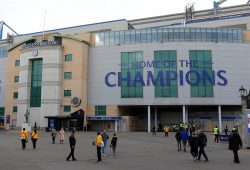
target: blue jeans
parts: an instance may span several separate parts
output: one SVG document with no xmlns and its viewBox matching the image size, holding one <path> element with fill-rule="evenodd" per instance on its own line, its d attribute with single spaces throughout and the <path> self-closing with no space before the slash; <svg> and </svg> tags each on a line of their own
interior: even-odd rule
<svg viewBox="0 0 250 170">
<path fill-rule="evenodd" d="M 104 147 L 102 147 L 102 154 L 104 154 L 104 156 L 106 152 L 107 142 L 104 142 Z"/>
</svg>

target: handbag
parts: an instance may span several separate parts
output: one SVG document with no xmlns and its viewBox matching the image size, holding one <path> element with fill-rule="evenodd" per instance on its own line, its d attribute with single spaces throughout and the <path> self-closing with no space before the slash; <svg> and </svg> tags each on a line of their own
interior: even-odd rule
<svg viewBox="0 0 250 170">
<path fill-rule="evenodd" d="M 104 147 L 104 142 L 102 140 L 101 143 L 97 146 L 101 147 Z"/>
</svg>

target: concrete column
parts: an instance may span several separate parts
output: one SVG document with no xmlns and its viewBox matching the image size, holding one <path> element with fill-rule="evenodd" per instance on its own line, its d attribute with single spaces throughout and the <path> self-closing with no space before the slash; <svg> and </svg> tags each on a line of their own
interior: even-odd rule
<svg viewBox="0 0 250 170">
<path fill-rule="evenodd" d="M 118 121 L 116 119 L 115 124 L 115 132 L 117 132 L 118 126 Z"/>
<path fill-rule="evenodd" d="M 151 132 L 151 117 L 150 106 L 148 106 L 148 132 Z"/>
<path fill-rule="evenodd" d="M 155 105 L 155 111 L 154 124 L 157 129 L 157 107 Z"/>
<path fill-rule="evenodd" d="M 186 123 L 186 108 L 184 104 L 182 108 L 183 114 L 183 121 L 181 122 Z"/>
<path fill-rule="evenodd" d="M 222 122 L 221 109 L 221 105 L 218 105 L 218 113 L 219 127 L 219 132 L 222 132 Z"/>
<path fill-rule="evenodd" d="M 188 107 L 185 107 L 185 118 L 186 124 L 189 120 L 188 119 Z"/>
</svg>

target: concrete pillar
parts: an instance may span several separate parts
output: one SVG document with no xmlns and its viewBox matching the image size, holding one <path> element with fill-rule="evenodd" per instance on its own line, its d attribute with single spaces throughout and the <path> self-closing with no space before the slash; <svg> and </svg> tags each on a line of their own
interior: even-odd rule
<svg viewBox="0 0 250 170">
<path fill-rule="evenodd" d="M 219 127 L 219 132 L 222 132 L 222 122 L 221 109 L 221 105 L 218 105 L 218 113 Z"/>
<path fill-rule="evenodd" d="M 115 132 L 117 132 L 118 126 L 118 122 L 119 121 L 115 120 Z"/>
<path fill-rule="evenodd" d="M 182 108 L 183 114 L 183 121 L 181 122 L 186 123 L 186 109 L 184 104 Z"/>
<path fill-rule="evenodd" d="M 188 107 L 185 107 L 185 120 L 187 124 L 189 120 L 188 119 Z"/>
<path fill-rule="evenodd" d="M 148 132 L 151 132 L 151 117 L 150 106 L 148 104 Z"/>
<path fill-rule="evenodd" d="M 155 105 L 155 111 L 154 124 L 157 129 L 157 107 Z"/>
</svg>

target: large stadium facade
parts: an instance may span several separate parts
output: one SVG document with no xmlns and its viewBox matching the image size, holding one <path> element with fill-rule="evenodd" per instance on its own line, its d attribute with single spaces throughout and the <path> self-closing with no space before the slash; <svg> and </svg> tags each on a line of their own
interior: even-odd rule
<svg viewBox="0 0 250 170">
<path fill-rule="evenodd" d="M 9 44 L 8 57 L 0 57 L 0 70 L 7 73 L 1 76 L 1 95 L 5 93 L 4 102 L 2 95 L 0 107 L 4 109 L 5 128 L 13 127 L 20 128 L 25 121 L 25 113 L 30 112 L 29 120 L 32 126 L 43 128 L 75 128 L 93 130 L 104 129 L 112 131 L 149 131 L 154 126 L 165 124 L 169 126 L 181 122 L 195 122 L 202 130 L 211 131 L 216 124 L 222 130 L 226 125 L 230 128 L 241 123 L 242 117 L 241 105 L 238 90 L 241 85 L 250 86 L 249 71 L 250 55 L 250 5 L 241 5 L 219 9 L 215 15 L 213 10 L 194 11 L 189 19 L 184 13 L 133 20 L 119 20 L 59 29 L 14 36 L 14 44 Z"/>
</svg>

